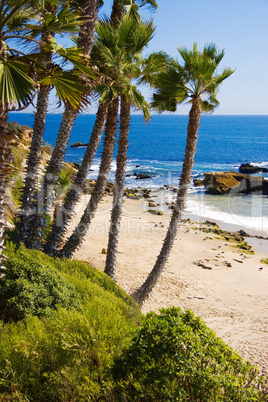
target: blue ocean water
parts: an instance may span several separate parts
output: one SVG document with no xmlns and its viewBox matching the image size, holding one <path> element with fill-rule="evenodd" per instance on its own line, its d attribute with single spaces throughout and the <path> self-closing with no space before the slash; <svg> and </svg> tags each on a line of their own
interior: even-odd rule
<svg viewBox="0 0 268 402">
<path fill-rule="evenodd" d="M 142 117 L 138 115 L 133 115 L 130 130 L 126 185 L 133 188 L 138 186 L 154 188 L 159 188 L 166 184 L 178 186 L 184 154 L 186 139 L 188 116 L 174 115 L 154 115 L 149 123 L 145 123 Z M 237 171 L 241 163 L 251 163 L 268 168 L 268 116 L 231 116 L 205 115 L 201 117 L 198 143 L 193 172 L 193 177 L 202 177 L 204 172 L 230 170 Z M 268 198 L 260 196 L 222 196 L 218 197 L 205 194 L 203 189 L 197 189 L 192 187 L 189 194 L 188 209 L 198 215 L 217 218 L 230 223 L 235 223 L 260 230 L 268 231 Z M 71 136 L 70 143 L 77 142 L 87 143 L 95 120 L 95 115 L 80 115 L 77 119 Z M 44 141 L 54 146 L 62 115 L 51 114 L 47 117 Z M 85 148 L 67 148 L 66 160 L 72 162 L 81 162 Z M 32 126 L 34 116 L 22 113 L 10 113 L 9 120 Z M 97 153 L 89 178 L 96 179 L 102 150 L 102 145 Z M 152 179 L 137 181 L 133 173 L 146 173 L 152 175 Z M 114 160 L 110 179 L 113 180 L 116 166 Z M 268 178 L 268 174 L 263 175 Z"/>
</svg>

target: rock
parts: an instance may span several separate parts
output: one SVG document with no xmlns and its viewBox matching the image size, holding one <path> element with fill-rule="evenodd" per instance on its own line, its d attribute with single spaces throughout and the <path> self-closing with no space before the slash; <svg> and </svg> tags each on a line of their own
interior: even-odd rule
<svg viewBox="0 0 268 402">
<path fill-rule="evenodd" d="M 76 142 L 72 144 L 71 147 L 72 148 L 88 147 L 86 146 L 89 144 L 85 144 L 80 142 Z"/>
<path fill-rule="evenodd" d="M 212 270 L 212 267 L 208 266 L 201 260 L 194 262 L 194 264 L 203 268 L 204 269 Z"/>
<path fill-rule="evenodd" d="M 77 170 L 78 170 L 80 166 L 80 164 L 74 161 L 73 163 L 72 161 L 73 167 Z"/>
<path fill-rule="evenodd" d="M 135 177 L 136 175 L 136 180 L 139 180 L 150 179 L 153 177 L 147 174 L 141 174 L 143 173 L 137 174 L 138 173 L 134 174 Z"/>
<path fill-rule="evenodd" d="M 246 163 L 247 164 L 241 164 L 241 166 L 239 168 L 239 172 L 245 174 L 251 174 L 263 172 L 268 172 L 268 169 Z"/>
<path fill-rule="evenodd" d="M 207 191 L 211 194 L 215 194 L 217 195 L 231 193 L 256 194 L 263 195 L 268 195 L 268 180 L 262 177 L 255 176 L 251 176 L 232 171 L 230 172 L 217 172 L 205 173 L 203 183 Z"/>
<path fill-rule="evenodd" d="M 156 207 L 155 203 L 153 202 L 149 202 L 149 207 Z"/>
<path fill-rule="evenodd" d="M 204 186 L 203 181 L 202 179 L 194 179 L 194 185 L 195 187 L 199 187 Z"/>
<path fill-rule="evenodd" d="M 238 233 L 243 237 L 250 237 L 250 235 L 243 230 L 239 230 Z"/>
</svg>

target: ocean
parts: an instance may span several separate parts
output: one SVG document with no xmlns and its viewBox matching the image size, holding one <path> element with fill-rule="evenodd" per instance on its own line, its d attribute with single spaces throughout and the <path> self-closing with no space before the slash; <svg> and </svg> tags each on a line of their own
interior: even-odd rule
<svg viewBox="0 0 268 402">
<path fill-rule="evenodd" d="M 153 115 L 149 123 L 145 123 L 142 117 L 138 115 L 132 115 L 129 144 L 126 186 L 131 188 L 144 187 L 156 190 L 165 185 L 178 186 L 181 169 L 185 150 L 188 116 L 174 115 Z M 202 178 L 205 172 L 218 171 L 237 171 L 242 163 L 249 163 L 268 168 L 268 116 L 231 116 L 205 115 L 201 117 L 198 142 L 193 173 L 193 178 Z M 186 212 L 197 216 L 262 232 L 268 236 L 268 197 L 256 195 L 226 195 L 218 196 L 206 194 L 204 188 L 196 188 L 192 185 L 189 191 Z M 80 115 L 77 119 L 70 140 L 70 145 L 77 142 L 87 143 L 95 120 L 95 115 Z M 44 143 L 55 144 L 57 132 L 60 125 L 61 116 L 56 114 L 48 114 L 44 139 Z M 69 146 L 66 155 L 66 161 L 80 163 L 86 148 L 73 148 Z M 9 121 L 17 121 L 22 124 L 32 126 L 34 117 L 28 113 L 10 113 Z M 88 177 L 96 180 L 102 150 L 102 146 L 100 146 Z M 152 179 L 136 180 L 135 172 L 151 175 Z M 110 177 L 111 182 L 114 178 L 116 164 L 114 160 Z M 268 179 L 268 173 L 262 173 L 262 175 Z"/>
</svg>

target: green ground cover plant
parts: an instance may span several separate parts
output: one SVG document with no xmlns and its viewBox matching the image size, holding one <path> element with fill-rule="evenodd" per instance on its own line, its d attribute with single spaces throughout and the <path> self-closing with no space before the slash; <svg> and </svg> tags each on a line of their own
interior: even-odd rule
<svg viewBox="0 0 268 402">
<path fill-rule="evenodd" d="M 183 313 L 177 308 L 161 310 L 160 314 L 150 313 L 143 317 L 137 304 L 105 274 L 80 261 L 54 259 L 40 252 L 21 247 L 17 249 L 10 242 L 6 252 L 8 257 L 6 278 L 0 281 L 6 291 L 6 302 L 14 305 L 22 316 L 10 322 L 0 321 L 0 401 L 36 402 L 65 401 L 204 401 L 266 401 L 264 378 L 259 376 L 257 369 L 245 362 L 230 347 L 226 345 L 197 317 L 190 312 Z M 52 308 L 48 291 L 59 298 Z M 42 291 L 37 299 L 38 285 Z M 0 310 L 4 299 L 2 294 Z M 23 279 L 24 287 L 19 285 Z M 42 299 L 43 307 L 39 304 Z"/>
<path fill-rule="evenodd" d="M 115 384 L 114 392 L 120 401 L 178 401 L 182 402 L 191 401 L 246 401 L 262 401 L 267 400 L 267 392 L 258 390 L 256 386 L 265 388 L 265 380 L 258 376 L 258 369 L 246 362 L 210 330 L 200 318 L 194 316 L 191 311 L 182 312 L 179 308 L 160 309 L 160 315 L 151 312 L 145 318 L 142 325 L 131 343 L 123 352 L 119 359 L 115 360 L 112 371 Z"/>
<path fill-rule="evenodd" d="M 39 274 L 43 274 L 44 282 L 49 282 L 52 287 L 50 280 L 56 277 L 60 282 L 62 291 L 70 288 L 77 301 L 67 308 L 63 305 L 57 304 L 54 309 L 45 307 L 46 315 L 39 314 L 39 301 L 35 298 L 31 299 L 31 307 L 19 322 L 0 323 L 0 400 L 15 401 L 93 401 L 102 396 L 109 383 L 109 368 L 114 357 L 119 356 L 123 347 L 130 341 L 140 319 L 140 312 L 137 304 L 107 276 L 84 263 L 76 261 L 60 261 L 47 256 L 37 251 L 27 250 L 22 247 L 17 250 L 10 244 L 6 253 L 9 258 L 7 265 L 7 277 L 10 271 L 21 269 L 26 272 L 38 270 Z M 20 288 L 20 300 L 27 297 L 32 289 L 26 286 Z M 17 286 L 15 293 L 18 298 Z M 19 279 L 24 275 L 20 274 Z"/>
</svg>

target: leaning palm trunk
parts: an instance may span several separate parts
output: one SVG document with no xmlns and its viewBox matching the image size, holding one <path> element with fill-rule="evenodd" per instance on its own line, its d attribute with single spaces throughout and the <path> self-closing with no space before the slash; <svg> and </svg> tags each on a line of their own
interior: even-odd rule
<svg viewBox="0 0 268 402">
<path fill-rule="evenodd" d="M 53 200 L 53 193 L 57 178 L 60 171 L 62 162 L 64 158 L 71 133 L 77 114 L 77 109 L 70 104 L 67 104 L 65 108 L 55 146 L 43 180 L 43 184 L 42 193 L 38 200 L 42 202 L 33 218 L 31 232 L 28 233 L 27 247 L 32 248 L 40 248 L 40 240 L 43 236 L 46 229 L 47 215 L 52 204 Z M 99 0 L 84 0 L 81 5 L 79 10 L 81 16 L 85 17 L 85 23 L 83 24 L 79 33 L 78 46 L 84 51 L 85 55 L 89 56 L 93 45 L 93 38 L 97 21 L 97 16 L 99 4 Z"/>
<path fill-rule="evenodd" d="M 124 191 L 125 174 L 126 168 L 128 144 L 128 137 L 130 125 L 130 103 L 126 99 L 124 95 L 121 96 L 120 127 L 120 130 L 118 146 L 117 163 L 114 192 L 110 227 L 106 262 L 105 273 L 115 280 L 116 262 L 120 227 L 120 220 L 122 211 L 122 207 Z"/>
<path fill-rule="evenodd" d="M 90 200 L 78 225 L 62 249 L 58 252 L 58 256 L 67 258 L 71 257 L 73 253 L 81 244 L 91 222 L 94 216 L 99 203 L 102 197 L 108 180 L 108 176 L 110 171 L 114 148 L 117 124 L 118 108 L 118 100 L 116 97 L 112 102 L 108 110 L 108 114 L 105 131 L 105 137 L 102 158 L 98 178 L 96 183 Z"/>
<path fill-rule="evenodd" d="M 73 106 L 69 105 L 65 109 L 55 146 L 43 180 L 43 185 L 39 192 L 39 207 L 35 213 L 32 220 L 32 227 L 27 237 L 27 248 L 39 249 L 41 246 L 40 238 L 44 237 L 44 233 L 46 229 L 46 224 L 48 215 L 53 203 L 54 196 L 53 195 L 55 185 L 57 181 L 57 177 L 60 171 L 62 163 L 66 150 L 71 132 L 76 116 L 76 110 Z"/>
<path fill-rule="evenodd" d="M 44 248 L 44 252 L 50 255 L 54 254 L 57 247 L 61 242 L 68 223 L 72 216 L 74 208 L 80 198 L 84 182 L 88 174 L 100 142 L 102 132 L 103 132 L 107 115 L 108 105 L 105 103 L 100 103 L 92 133 L 85 153 L 83 159 L 70 190 L 67 194 L 64 204 L 58 211 L 46 244 Z"/>
<path fill-rule="evenodd" d="M 113 3 L 112 11 L 111 16 L 111 21 L 112 25 L 116 28 L 120 23 L 124 14 L 123 0 L 114 0 Z"/>
<path fill-rule="evenodd" d="M 201 113 L 200 102 L 200 97 L 192 99 L 192 106 L 189 115 L 189 120 L 187 132 L 187 141 L 181 178 L 176 201 L 168 230 L 160 253 L 152 270 L 146 280 L 140 288 L 134 292 L 133 297 L 139 304 L 142 304 L 154 287 L 158 280 L 164 268 L 171 251 L 174 242 L 176 237 L 178 227 L 185 204 L 187 194 L 187 190 L 191 181 L 191 177 L 195 154 Z"/>
<path fill-rule="evenodd" d="M 33 228 L 31 224 L 33 221 L 34 215 L 36 212 L 36 200 L 34 200 L 36 192 L 36 185 L 41 154 L 41 150 L 43 142 L 43 137 L 47 110 L 48 98 L 50 90 L 50 87 L 46 85 L 41 85 L 40 88 L 37 101 L 37 107 L 33 129 L 33 135 L 29 154 L 28 158 L 26 175 L 22 198 L 21 200 L 22 204 L 21 210 L 19 214 L 19 220 L 16 226 L 17 232 L 17 241 L 27 244 L 28 240 L 27 240 L 30 232 Z"/>
<path fill-rule="evenodd" d="M 5 271 L 5 267 L 2 266 L 2 261 L 6 258 L 2 253 L 4 247 L 4 238 L 5 216 L 5 194 L 7 182 L 8 170 L 9 155 L 7 143 L 7 134 L 6 136 L 7 126 L 8 114 L 4 107 L 0 107 L 0 131 L 1 135 L 0 148 L 0 277 L 2 277 L 1 271 Z"/>
</svg>

